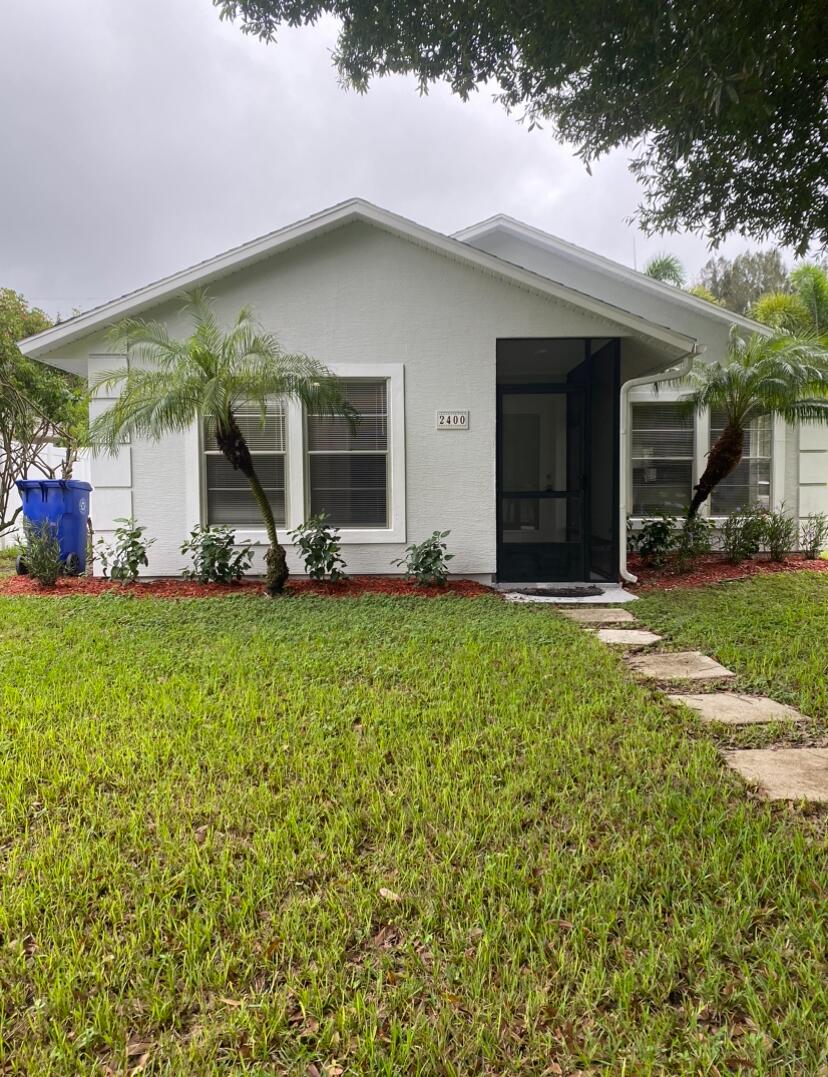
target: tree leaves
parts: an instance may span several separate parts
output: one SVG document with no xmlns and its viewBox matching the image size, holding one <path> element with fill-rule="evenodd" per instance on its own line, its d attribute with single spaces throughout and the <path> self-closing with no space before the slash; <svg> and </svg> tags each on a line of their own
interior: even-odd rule
<svg viewBox="0 0 828 1077">
<path fill-rule="evenodd" d="M 364 92 L 373 78 L 391 73 L 414 74 L 422 91 L 435 81 L 444 79 L 461 98 L 496 83 L 497 99 L 509 111 L 516 111 L 532 125 L 548 120 L 559 137 L 576 144 L 586 165 L 614 147 L 634 145 L 638 152 L 632 168 L 646 189 L 639 220 L 647 230 L 703 229 L 716 243 L 734 230 L 760 238 L 774 234 L 801 254 L 811 241 L 828 241 L 828 194 L 824 159 L 828 125 L 826 85 L 826 26 L 823 0 L 767 0 L 762 5 L 740 0 L 728 5 L 682 0 L 659 6 L 644 0 L 614 6 L 595 0 L 577 5 L 481 2 L 447 6 L 440 0 L 422 0 L 414 5 L 396 0 L 213 0 L 223 18 L 239 20 L 243 31 L 273 42 L 280 26 L 312 24 L 325 12 L 340 20 L 341 28 L 334 59 L 345 82 Z"/>
</svg>

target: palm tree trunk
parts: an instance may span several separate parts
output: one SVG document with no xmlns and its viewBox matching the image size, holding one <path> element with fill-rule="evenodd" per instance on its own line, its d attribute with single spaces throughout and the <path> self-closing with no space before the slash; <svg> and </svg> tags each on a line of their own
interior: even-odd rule
<svg viewBox="0 0 828 1077">
<path fill-rule="evenodd" d="M 275 520 L 269 501 L 256 472 L 248 445 L 234 417 L 231 412 L 227 424 L 217 424 L 216 441 L 228 461 L 246 477 L 263 519 L 269 540 L 269 547 L 265 557 L 266 569 L 266 592 L 272 597 L 281 592 L 289 575 L 284 548 L 279 544 Z"/>
<path fill-rule="evenodd" d="M 740 425 L 727 424 L 708 455 L 706 468 L 695 488 L 688 512 L 688 519 L 695 517 L 699 508 L 707 499 L 717 485 L 733 471 L 742 458 L 744 441 L 744 432 Z"/>
</svg>

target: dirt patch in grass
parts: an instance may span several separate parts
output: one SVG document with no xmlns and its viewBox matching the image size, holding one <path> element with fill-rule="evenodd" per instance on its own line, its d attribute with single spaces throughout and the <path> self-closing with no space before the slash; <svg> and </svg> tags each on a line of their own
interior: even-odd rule
<svg viewBox="0 0 828 1077">
<path fill-rule="evenodd" d="M 719 555 L 714 554 L 698 558 L 689 571 L 681 572 L 669 565 L 657 568 L 647 565 L 636 557 L 629 557 L 629 569 L 639 578 L 639 582 L 629 588 L 641 594 L 658 590 L 684 589 L 749 578 L 771 573 L 809 571 L 828 571 L 828 561 L 790 557 L 781 562 L 755 560 L 732 564 Z"/>
<path fill-rule="evenodd" d="M 0 577 L 0 595 L 11 596 L 68 597 L 82 595 L 120 594 L 140 598 L 209 598 L 240 595 L 250 597 L 264 593 L 262 580 L 246 580 L 233 585 L 207 584 L 175 578 L 140 581 L 129 586 L 98 578 L 78 577 L 61 577 L 54 588 L 45 588 L 28 576 Z M 439 597 L 447 594 L 463 597 L 476 597 L 493 594 L 491 589 L 472 580 L 451 580 L 444 586 L 420 586 L 401 577 L 356 575 L 334 584 L 296 577 L 289 580 L 285 593 L 286 597 L 310 595 L 335 598 L 356 597 L 367 594 L 420 597 Z"/>
</svg>

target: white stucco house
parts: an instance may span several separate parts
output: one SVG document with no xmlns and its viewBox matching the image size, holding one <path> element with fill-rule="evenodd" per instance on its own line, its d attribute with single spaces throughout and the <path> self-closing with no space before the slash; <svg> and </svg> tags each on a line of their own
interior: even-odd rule
<svg viewBox="0 0 828 1077">
<path fill-rule="evenodd" d="M 322 509 L 341 530 L 345 557 L 351 572 L 386 573 L 408 543 L 448 529 L 455 573 L 488 581 L 586 581 L 624 578 L 625 519 L 686 506 L 716 429 L 716 415 L 689 422 L 678 413 L 674 386 L 654 391 L 653 382 L 687 368 L 694 355 L 722 356 L 732 324 L 753 332 L 755 323 L 506 217 L 495 217 L 448 237 L 360 200 L 351 200 L 129 294 L 24 341 L 23 354 L 90 377 L 125 361 L 107 350 L 107 328 L 128 314 L 166 321 L 171 334 L 187 334 L 179 299 L 188 287 L 205 284 L 227 321 L 246 303 L 287 349 L 310 353 L 347 381 L 350 398 L 363 417 L 358 433 L 277 400 L 264 430 L 251 415 L 246 423 L 261 474 L 284 532 Z M 178 546 L 196 522 L 232 525 L 241 540 L 266 541 L 243 479 L 223 461 L 203 426 L 184 435 L 124 445 L 116 455 L 91 461 L 93 526 L 105 538 L 117 517 L 134 516 L 154 539 L 149 574 L 178 574 L 185 565 Z M 748 502 L 787 507 L 795 515 L 828 510 L 828 431 L 758 422 L 750 433 L 746 458 L 705 510 L 721 516 Z M 92 405 L 96 412 L 112 403 L 99 397 Z M 301 567 L 289 548 L 292 570 Z"/>
</svg>

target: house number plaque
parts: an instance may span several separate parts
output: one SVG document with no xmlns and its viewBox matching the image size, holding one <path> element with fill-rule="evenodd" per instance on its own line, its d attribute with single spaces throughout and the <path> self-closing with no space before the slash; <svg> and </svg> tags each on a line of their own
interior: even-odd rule
<svg viewBox="0 0 828 1077">
<path fill-rule="evenodd" d="M 469 427 L 469 411 L 445 411 L 441 410 L 437 411 L 436 426 L 438 430 L 467 430 Z"/>
</svg>

